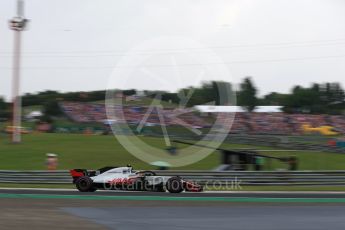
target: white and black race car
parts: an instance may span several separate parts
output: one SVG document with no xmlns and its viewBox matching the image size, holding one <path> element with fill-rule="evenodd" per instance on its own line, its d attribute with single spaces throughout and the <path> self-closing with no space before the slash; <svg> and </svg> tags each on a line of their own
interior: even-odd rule
<svg viewBox="0 0 345 230">
<path fill-rule="evenodd" d="M 76 188 L 81 192 L 93 192 L 98 189 L 107 190 L 118 190 L 141 191 L 149 191 L 164 192 L 167 190 L 171 193 L 179 193 L 183 191 L 192 192 L 202 192 L 203 187 L 195 183 L 183 179 L 177 176 L 158 176 L 155 172 L 149 171 L 134 171 L 130 165 L 126 167 L 105 167 L 97 170 L 75 169 L 70 170 L 70 173 L 73 178 L 73 183 L 76 184 Z"/>
</svg>

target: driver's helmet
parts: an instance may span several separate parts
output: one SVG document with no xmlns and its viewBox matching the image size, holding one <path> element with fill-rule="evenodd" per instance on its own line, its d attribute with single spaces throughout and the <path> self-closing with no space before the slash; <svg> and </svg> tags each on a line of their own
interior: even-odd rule
<svg viewBox="0 0 345 230">
<path fill-rule="evenodd" d="M 132 173 L 133 169 L 133 167 L 129 164 L 127 164 L 128 169 L 129 167 L 130 173 Z"/>
</svg>

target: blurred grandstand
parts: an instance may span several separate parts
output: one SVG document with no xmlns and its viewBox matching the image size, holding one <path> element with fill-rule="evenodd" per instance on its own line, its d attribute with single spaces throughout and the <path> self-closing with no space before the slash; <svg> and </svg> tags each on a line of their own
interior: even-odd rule
<svg viewBox="0 0 345 230">
<path fill-rule="evenodd" d="M 64 113 L 71 119 L 76 122 L 98 122 L 107 123 L 107 119 L 105 106 L 101 104 L 91 103 L 62 102 L 60 105 Z M 206 122 L 188 109 L 175 109 L 172 108 L 168 109 L 162 110 L 162 113 L 165 119 L 165 125 L 176 125 L 180 124 L 178 119 L 173 119 L 180 113 L 180 118 L 186 123 L 182 124 L 189 126 L 196 128 L 200 128 L 209 126 L 210 124 Z M 122 123 L 126 122 L 130 124 L 139 124 L 143 120 L 148 108 L 147 106 L 115 106 L 114 108 L 117 113 L 123 113 L 123 116 L 119 116 L 119 118 L 116 122 Z M 154 110 L 150 113 L 145 125 L 159 125 L 160 123 L 157 111 Z"/>
<path fill-rule="evenodd" d="M 289 114 L 281 112 L 237 112 L 232 126 L 231 133 L 252 134 L 264 134 L 297 135 L 305 133 L 302 127 L 307 124 L 312 127 L 325 126 L 335 127 L 338 133 L 345 134 L 345 117 L 341 115 L 322 115 L 300 114 Z M 65 115 L 75 122 L 84 123 L 96 122 L 103 123 L 107 121 L 106 110 L 104 105 L 95 103 L 69 102 L 61 102 L 60 105 Z M 166 125 L 182 125 L 175 118 L 174 114 L 180 114 L 179 118 L 185 122 L 183 125 L 189 125 L 195 128 L 207 128 L 211 125 L 210 120 L 220 113 L 199 113 L 194 110 L 186 109 L 183 111 L 171 108 L 162 110 Z M 127 106 L 119 107 L 114 110 L 122 110 L 124 117 L 116 122 L 126 122 L 132 124 L 139 124 L 143 119 L 148 110 L 148 106 Z M 156 111 L 153 111 L 149 116 L 146 123 L 149 126 L 160 125 L 159 119 Z"/>
<path fill-rule="evenodd" d="M 159 116 L 163 117 L 165 126 L 181 131 L 177 134 L 189 135 L 193 133 L 187 133 L 185 128 L 202 129 L 208 130 L 214 124 L 215 118 L 224 120 L 224 124 L 229 121 L 221 114 L 233 115 L 234 119 L 230 133 L 249 135 L 290 135 L 313 134 L 324 136 L 340 135 L 345 134 L 345 93 L 339 83 L 326 83 L 320 84 L 314 83 L 309 87 L 295 86 L 290 93 L 285 94 L 273 92 L 263 96 L 257 96 L 257 90 L 251 78 L 245 78 L 240 85 L 240 89 L 236 93 L 237 100 L 219 101 L 219 88 L 232 89 L 232 84 L 227 82 L 205 82 L 200 86 L 181 89 L 175 92 L 155 91 L 139 91 L 134 89 L 124 90 L 115 90 L 117 94 L 121 94 L 124 100 L 122 105 L 114 105 L 113 109 L 116 115 L 116 119 L 108 119 L 104 100 L 106 95 L 105 91 L 78 92 L 62 93 L 54 91 L 47 91 L 34 94 L 27 94 L 23 96 L 23 108 L 26 122 L 24 125 L 38 131 L 47 130 L 54 132 L 82 132 L 86 129 L 99 133 L 109 129 L 109 125 L 114 122 L 131 124 L 131 128 L 139 124 L 145 126 L 144 131 L 159 131 L 154 126 L 162 125 Z M 11 105 L 0 98 L 0 119 L 2 127 L 10 126 Z M 156 94 L 161 95 L 159 103 L 161 106 L 149 111 Z M 191 89 L 193 92 L 184 105 L 180 106 L 182 96 L 186 96 Z M 235 110 L 229 109 L 236 106 Z"/>
</svg>

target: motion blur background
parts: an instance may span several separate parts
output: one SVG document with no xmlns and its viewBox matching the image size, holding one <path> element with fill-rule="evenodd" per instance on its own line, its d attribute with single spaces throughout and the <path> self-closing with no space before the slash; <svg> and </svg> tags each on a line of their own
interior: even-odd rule
<svg viewBox="0 0 345 230">
<path fill-rule="evenodd" d="M 273 229 L 342 229 L 344 225 L 345 179 L 345 28 L 345 0 L 177 0 L 171 1 L 143 0 L 0 0 L 0 229 Z M 169 177 L 181 176 L 183 180 L 195 182 L 204 187 L 204 192 L 169 193 L 142 191 L 112 191 L 78 192 L 68 171 L 75 168 L 92 187 L 93 181 L 83 173 L 105 167 L 125 166 L 130 163 L 136 170 L 150 170 L 139 177 L 143 182 L 148 174 Z M 150 157 L 146 149 L 160 150 L 154 161 Z M 189 156 L 185 149 L 192 149 Z M 133 146 L 139 153 L 133 154 Z"/>
<path fill-rule="evenodd" d="M 168 156 L 179 153 L 178 149 L 187 144 L 167 144 L 163 139 L 165 127 L 170 139 L 185 140 L 193 143 L 209 133 L 216 119 L 231 113 L 234 118 L 233 125 L 220 149 L 201 161 L 179 169 L 224 170 L 342 170 L 344 166 L 345 141 L 343 137 L 345 130 L 343 77 L 345 53 L 344 2 L 339 0 L 323 1 L 268 1 L 178 1 L 170 2 L 144 1 L 58 1 L 28 0 L 25 5 L 24 16 L 30 20 L 26 31 L 20 32 L 22 36 L 21 70 L 22 126 L 17 128 L 12 125 L 12 105 L 11 82 L 13 51 L 13 33 L 6 24 L 15 14 L 16 1 L 4 0 L 0 3 L 1 38 L 0 47 L 0 95 L 0 127 L 2 131 L 0 138 L 0 170 L 42 170 L 47 168 L 46 161 L 47 153 L 57 154 L 58 162 L 55 169 L 64 170 L 75 167 L 96 168 L 108 164 L 121 165 L 130 163 L 138 168 L 156 169 L 161 167 L 137 159 L 127 152 L 112 135 L 112 123 L 130 125 L 114 132 L 123 135 L 136 135 L 146 142 L 166 151 Z M 106 114 L 105 97 L 109 79 L 114 69 L 123 68 L 134 69 L 138 66 L 117 66 L 125 58 L 138 58 L 151 59 L 141 63 L 146 72 L 135 71 L 135 81 L 129 79 L 125 88 L 112 87 L 123 99 L 123 118 L 109 119 Z M 229 76 L 214 76 L 207 72 L 202 81 L 191 84 L 196 72 L 205 68 L 214 68 L 223 64 L 229 71 Z M 236 93 L 236 100 L 220 102 L 218 90 L 224 85 Z M 217 63 L 213 58 L 203 58 L 201 62 L 180 58 L 193 53 L 202 57 L 210 51 L 222 61 Z M 135 48 L 149 40 L 169 37 L 171 45 L 163 43 L 140 49 Z M 157 111 L 149 109 L 158 94 L 161 98 L 162 112 L 165 121 L 163 126 Z M 152 72 L 158 79 L 169 82 L 177 70 L 180 80 L 179 84 L 171 83 L 161 87 L 152 78 Z M 10 135 L 18 129 L 24 138 L 20 145 L 12 145 Z M 234 159 L 227 158 L 227 151 L 236 149 L 240 151 L 251 150 L 243 159 L 238 153 Z M 181 96 L 190 93 L 185 107 L 181 108 Z M 180 37 L 189 39 L 202 46 L 186 42 Z M 220 124 L 216 132 L 225 132 Z M 137 129 L 142 122 L 143 128 Z"/>
</svg>

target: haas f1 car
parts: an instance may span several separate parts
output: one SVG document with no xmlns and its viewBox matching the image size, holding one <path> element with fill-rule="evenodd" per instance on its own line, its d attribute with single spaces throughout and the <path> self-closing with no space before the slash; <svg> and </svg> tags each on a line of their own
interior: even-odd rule
<svg viewBox="0 0 345 230">
<path fill-rule="evenodd" d="M 165 192 L 166 190 L 172 193 L 179 193 L 183 191 L 192 192 L 202 192 L 203 187 L 195 183 L 187 181 L 177 176 L 158 176 L 155 172 L 149 171 L 133 171 L 131 166 L 126 167 L 105 167 L 98 170 L 72 169 L 70 173 L 73 178 L 73 182 L 78 190 L 81 192 L 94 192 L 98 189 L 107 190 L 118 190 L 141 191 L 146 191 Z"/>
</svg>

